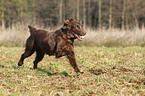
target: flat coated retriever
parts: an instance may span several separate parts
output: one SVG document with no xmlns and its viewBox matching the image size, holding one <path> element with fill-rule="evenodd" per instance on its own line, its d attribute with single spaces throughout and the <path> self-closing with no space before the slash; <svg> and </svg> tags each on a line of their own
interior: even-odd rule
<svg viewBox="0 0 145 96">
<path fill-rule="evenodd" d="M 24 59 L 30 56 L 36 51 L 36 57 L 34 62 L 34 69 L 37 69 L 37 65 L 43 58 L 45 54 L 49 55 L 49 56 L 53 55 L 57 58 L 61 57 L 66 55 L 75 71 L 75 72 L 80 73 L 81 73 L 78 67 L 75 57 L 74 48 L 73 49 L 75 39 L 82 40 L 82 39 L 86 34 L 85 30 L 83 29 L 81 24 L 76 21 L 76 20 L 72 18 L 69 20 L 64 21 L 64 23 L 63 27 L 53 32 L 48 32 L 44 30 L 39 29 L 39 30 L 30 26 L 28 26 L 31 34 L 29 38 L 27 39 L 26 44 L 25 52 L 22 54 L 20 59 L 18 63 L 18 66 L 24 65 L 23 64 Z"/>
</svg>

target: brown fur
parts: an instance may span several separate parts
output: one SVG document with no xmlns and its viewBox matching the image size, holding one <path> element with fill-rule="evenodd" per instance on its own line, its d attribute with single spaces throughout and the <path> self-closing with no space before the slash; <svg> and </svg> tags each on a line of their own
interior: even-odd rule
<svg viewBox="0 0 145 96">
<path fill-rule="evenodd" d="M 39 62 L 43 59 L 44 55 L 45 54 L 50 55 L 48 56 L 55 55 L 56 58 L 58 58 L 66 55 L 70 62 L 70 63 L 74 69 L 76 73 L 80 72 L 80 71 L 77 64 L 75 57 L 74 49 L 73 47 L 74 39 L 79 38 L 78 35 L 82 36 L 86 35 L 86 33 L 84 29 L 82 28 L 81 24 L 80 24 L 73 19 L 72 18 L 69 20 L 64 21 L 64 23 L 63 27 L 58 30 L 57 30 L 53 32 L 48 32 L 44 30 L 39 30 L 30 26 L 28 26 L 30 30 L 31 35 L 30 36 L 27 40 L 26 45 L 25 51 L 21 56 L 20 60 L 19 60 L 18 64 L 20 67 L 23 63 L 24 59 L 30 56 L 36 51 L 36 57 L 34 62 L 34 69 L 38 68 L 37 67 L 38 62 Z M 77 37 L 76 35 L 77 33 Z"/>
</svg>

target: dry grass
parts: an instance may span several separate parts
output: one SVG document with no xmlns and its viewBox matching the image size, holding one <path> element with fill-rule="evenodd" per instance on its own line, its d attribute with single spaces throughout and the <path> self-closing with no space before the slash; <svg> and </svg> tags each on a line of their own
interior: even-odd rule
<svg viewBox="0 0 145 96">
<path fill-rule="evenodd" d="M 104 29 L 100 30 L 97 30 L 87 29 L 88 33 L 86 36 L 86 37 L 83 41 L 79 42 L 76 43 L 79 45 L 95 46 L 104 46 L 108 47 L 121 46 L 125 46 L 123 47 L 130 46 L 144 46 L 145 44 L 145 29 L 140 29 L 136 28 L 134 29 L 126 30 L 114 29 L 102 30 Z"/>
<path fill-rule="evenodd" d="M 128 30 L 110 29 L 106 30 L 104 29 L 100 30 L 96 30 L 89 28 L 87 28 L 87 33 L 86 37 L 83 41 L 79 42 L 81 41 L 76 42 L 76 45 L 97 46 L 105 46 L 109 47 L 120 46 L 144 46 L 145 44 L 145 29 L 140 29 L 136 28 Z M 18 24 L 10 28 L 9 28 L 5 30 L 0 30 L 0 46 L 24 46 L 25 44 L 25 42 L 29 35 L 29 31 L 27 25 L 29 24 L 22 25 Z M 51 28 L 44 28 L 41 26 L 34 26 L 37 28 L 42 28 L 47 30 L 51 30 Z M 59 29 L 57 28 L 53 28 L 54 30 Z"/>
<path fill-rule="evenodd" d="M 65 57 L 64 58 L 56 59 L 53 57 L 44 56 L 46 57 L 38 65 L 39 70 L 33 70 L 32 68 L 33 64 L 32 63 L 35 57 L 33 56 L 26 59 L 23 66 L 19 68 L 17 67 L 17 63 L 20 57 L 20 56 L 24 49 L 23 47 L 0 47 L 0 95 L 5 96 L 62 96 L 97 96 L 144 96 L 145 94 L 145 48 L 141 47 L 112 48 L 102 47 L 75 47 L 76 57 L 80 67 L 84 72 L 84 74 L 77 76 L 72 67 L 70 66 Z"/>
<path fill-rule="evenodd" d="M 27 26 L 29 25 L 27 24 L 23 25 L 25 24 L 17 24 L 15 25 L 14 25 L 10 28 L 8 28 L 4 30 L 0 29 L 0 46 L 8 46 L 6 47 L 10 46 L 8 47 L 13 46 L 13 47 L 16 46 L 25 46 L 26 40 L 29 36 L 30 35 L 29 30 Z M 44 28 L 41 26 L 34 25 L 34 27 L 39 28 Z M 47 28 L 47 30 L 50 30 L 50 28 Z"/>
<path fill-rule="evenodd" d="M 27 26 L 18 25 L 20 26 L 16 25 L 14 26 L 11 27 L 13 28 L 9 28 L 4 30 L 0 30 L 0 46 L 24 46 L 26 40 L 29 35 Z"/>
</svg>

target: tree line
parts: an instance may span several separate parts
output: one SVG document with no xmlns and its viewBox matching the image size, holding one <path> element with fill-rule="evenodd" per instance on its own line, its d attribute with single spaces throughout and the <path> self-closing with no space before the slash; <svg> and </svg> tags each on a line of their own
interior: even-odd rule
<svg viewBox="0 0 145 96">
<path fill-rule="evenodd" d="M 20 23 L 21 24 L 25 24 L 26 22 L 30 22 L 34 24 L 42 24 L 45 26 L 55 26 L 62 25 L 63 21 L 72 17 L 79 21 L 83 24 L 83 26 L 98 28 L 120 28 L 124 29 L 138 27 L 144 27 L 145 19 L 145 4 L 144 0 L 0 0 L 0 25 L 2 29 L 10 27 L 14 24 Z"/>
</svg>

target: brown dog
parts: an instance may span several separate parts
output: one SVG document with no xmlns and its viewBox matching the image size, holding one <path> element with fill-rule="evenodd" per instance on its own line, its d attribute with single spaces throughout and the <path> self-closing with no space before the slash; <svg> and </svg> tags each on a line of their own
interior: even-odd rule
<svg viewBox="0 0 145 96">
<path fill-rule="evenodd" d="M 25 51 L 21 56 L 20 60 L 19 60 L 18 64 L 20 67 L 23 63 L 24 59 L 30 56 L 36 51 L 36 57 L 34 62 L 34 69 L 37 69 L 37 65 L 43 58 L 45 53 L 46 54 L 52 56 L 50 55 L 55 55 L 56 58 L 58 58 L 66 55 L 70 62 L 70 63 L 74 69 L 76 73 L 80 72 L 76 61 L 75 56 L 73 45 L 74 41 L 77 37 L 80 41 L 82 36 L 86 35 L 86 33 L 84 29 L 82 28 L 81 24 L 75 21 L 75 20 L 71 18 L 72 19 L 64 21 L 64 23 L 63 27 L 58 30 L 57 30 L 54 32 L 48 32 L 44 30 L 37 30 L 37 29 L 30 26 L 28 26 L 30 30 L 30 34 L 31 34 L 29 38 L 27 39 Z"/>
</svg>

